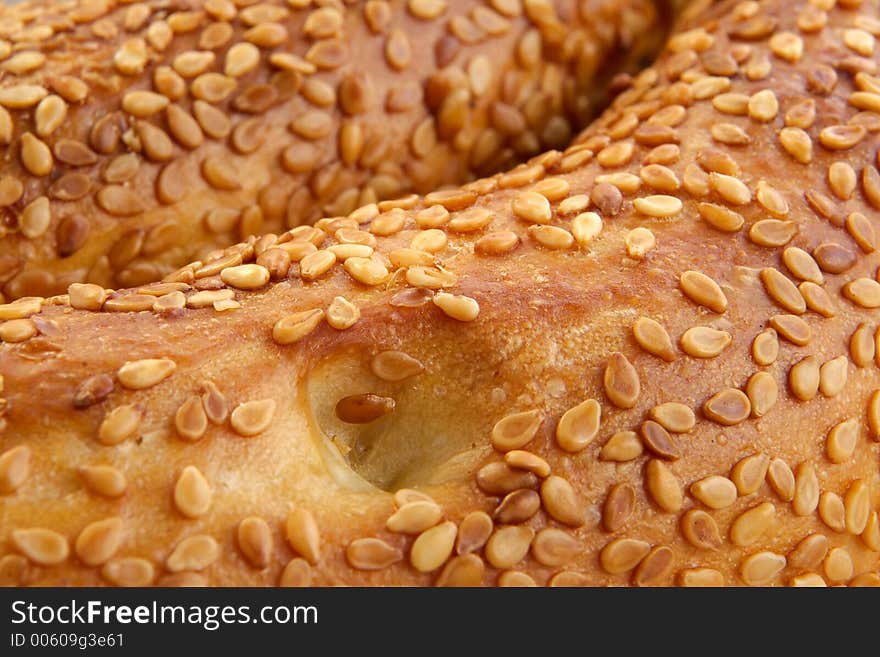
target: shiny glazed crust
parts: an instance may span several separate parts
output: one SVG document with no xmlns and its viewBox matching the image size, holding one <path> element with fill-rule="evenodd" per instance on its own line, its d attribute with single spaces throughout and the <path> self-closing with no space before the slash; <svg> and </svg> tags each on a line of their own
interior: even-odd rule
<svg viewBox="0 0 880 657">
<path fill-rule="evenodd" d="M 877 585 L 880 554 L 878 455 L 880 391 L 875 335 L 880 297 L 874 218 L 880 203 L 875 134 L 880 129 L 876 2 L 767 2 L 718 3 L 670 39 L 665 50 L 565 152 L 552 151 L 501 175 L 396 204 L 385 203 L 237 245 L 168 276 L 163 284 L 105 294 L 102 288 L 73 286 L 68 295 L 1 305 L 5 410 L 0 479 L 6 491 L 0 509 L 0 567 L 6 581 L 19 584 L 344 585 Z"/>
<path fill-rule="evenodd" d="M 100 1 L 39 2 L 2 8 L 0 19 L 0 145 L 6 154 L 0 179 L 0 290 L 6 301 L 24 296 L 62 294 L 73 281 L 122 288 L 151 282 L 217 246 L 228 246 L 250 235 L 279 231 L 326 216 L 345 215 L 362 204 L 465 182 L 565 144 L 594 115 L 611 78 L 658 49 L 665 31 L 652 0 L 559 0 L 406 0 L 354 2 L 191 0 L 127 2 Z"/>
</svg>

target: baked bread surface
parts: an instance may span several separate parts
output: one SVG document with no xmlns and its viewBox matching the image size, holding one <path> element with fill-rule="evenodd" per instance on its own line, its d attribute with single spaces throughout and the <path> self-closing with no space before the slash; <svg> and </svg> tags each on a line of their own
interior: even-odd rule
<svg viewBox="0 0 880 657">
<path fill-rule="evenodd" d="M 387 202 L 276 235 L 250 240 L 169 275 L 164 284 L 118 291 L 73 287 L 67 295 L 0 305 L 6 342 L 0 351 L 5 407 L 0 476 L 6 491 L 0 505 L 0 568 L 15 584 L 408 585 L 877 585 L 880 560 L 878 453 L 880 389 L 875 341 L 880 292 L 874 221 L 880 200 L 877 148 L 877 2 L 767 2 L 717 3 L 686 24 L 656 61 L 564 152 L 551 151 L 510 172 L 400 203 Z"/>
</svg>

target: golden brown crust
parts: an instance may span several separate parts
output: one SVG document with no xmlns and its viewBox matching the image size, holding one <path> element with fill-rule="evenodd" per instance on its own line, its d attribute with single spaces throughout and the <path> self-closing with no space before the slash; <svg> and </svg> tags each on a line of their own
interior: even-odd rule
<svg viewBox="0 0 880 657">
<path fill-rule="evenodd" d="M 329 215 L 345 215 L 359 205 L 483 176 L 551 147 L 561 147 L 588 118 L 612 74 L 630 67 L 659 42 L 655 1 L 561 0 L 405 0 L 357 2 L 186 0 L 118 3 L 101 1 L 45 2 L 3 8 L 0 20 L 0 143 L 8 152 L 0 183 L 0 292 L 6 299 L 62 293 L 74 281 L 121 288 L 146 283 L 218 246 L 226 246 L 255 233 L 276 232 Z"/>
<path fill-rule="evenodd" d="M 2 572 L 13 583 L 600 585 L 878 584 L 878 449 L 880 398 L 874 311 L 880 304 L 873 219 L 880 197 L 875 155 L 877 69 L 877 2 L 809 3 L 767 2 L 721 3 L 672 39 L 663 55 L 565 153 L 549 152 L 524 166 L 455 191 L 432 194 L 401 210 L 358 210 L 351 220 L 332 220 L 243 244 L 169 277 L 165 287 L 114 293 L 76 288 L 64 297 L 0 306 L 13 340 L 0 351 L 6 405 L 3 445 Z M 237 265 L 265 257 L 272 247 L 297 256 L 281 281 L 263 284 L 270 268 Z M 149 303 L 148 294 L 166 293 L 155 311 L 108 312 Z"/>
</svg>

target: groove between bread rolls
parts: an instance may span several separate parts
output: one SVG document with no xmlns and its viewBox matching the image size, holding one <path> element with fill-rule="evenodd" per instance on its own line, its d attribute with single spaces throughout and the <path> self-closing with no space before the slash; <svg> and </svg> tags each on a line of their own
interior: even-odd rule
<svg viewBox="0 0 880 657">
<path fill-rule="evenodd" d="M 680 28 L 662 53 L 571 146 L 462 188 L 357 209 L 352 215 L 250 240 L 168 275 L 163 283 L 107 293 L 102 287 L 72 286 L 67 295 L 0 305 L 5 420 L 0 461 L 0 573 L 13 584 L 218 585 L 877 585 L 880 560 L 878 449 L 880 410 L 876 309 L 880 306 L 875 220 L 880 201 L 875 132 L 880 128 L 876 3 L 767 1 L 715 4 Z"/>
<path fill-rule="evenodd" d="M 6 153 L 0 183 L 0 291 L 6 299 L 63 293 L 73 281 L 122 288 L 151 282 L 218 246 L 226 247 L 252 234 L 281 231 L 326 216 L 345 215 L 361 205 L 415 191 L 421 193 L 498 171 L 549 148 L 561 147 L 594 115 L 614 74 L 629 70 L 659 47 L 665 30 L 652 0 L 406 0 L 355 2 L 185 0 L 118 3 L 99 0 L 90 2 L 41 2 L 3 8 L 0 22 L 0 144 Z"/>
</svg>

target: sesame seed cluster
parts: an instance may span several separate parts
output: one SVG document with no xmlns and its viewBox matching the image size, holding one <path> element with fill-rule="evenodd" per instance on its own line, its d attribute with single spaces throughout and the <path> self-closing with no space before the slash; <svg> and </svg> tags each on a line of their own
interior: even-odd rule
<svg viewBox="0 0 880 657">
<path fill-rule="evenodd" d="M 564 146 L 598 109 L 614 74 L 633 69 L 640 58 L 660 47 L 657 0 L 367 0 L 234 0 L 43 0 L 1 9 L 0 28 L 0 146 L 6 154 L 0 176 L 0 301 L 65 293 L 71 283 L 93 283 L 107 288 L 130 287 L 157 281 L 180 266 L 253 235 L 279 232 L 329 216 L 343 216 L 362 205 L 465 182 L 503 169 L 543 151 Z"/>
</svg>

